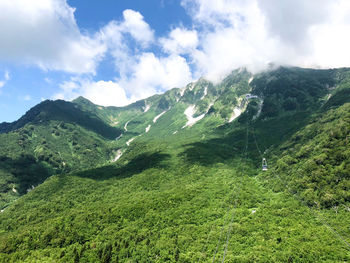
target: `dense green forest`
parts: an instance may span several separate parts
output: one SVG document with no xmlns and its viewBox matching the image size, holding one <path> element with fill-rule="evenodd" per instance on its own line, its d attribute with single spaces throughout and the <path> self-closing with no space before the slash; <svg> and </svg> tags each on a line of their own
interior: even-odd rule
<svg viewBox="0 0 350 263">
<path fill-rule="evenodd" d="M 181 89 L 174 89 L 122 108 L 97 106 L 82 97 L 72 102 L 48 101 L 39 105 L 14 124 L 0 124 L 0 146 L 2 150 L 0 158 L 0 186 L 2 211 L 0 215 L 0 262 L 350 262 L 350 256 L 350 160 L 349 140 L 350 136 L 350 69 L 319 70 L 292 68 L 279 68 L 254 75 L 245 70 L 236 70 L 217 85 L 202 79 Z M 261 160 L 267 158 L 269 171 L 261 171 Z M 82 117 L 71 117 L 70 110 Z M 188 116 L 189 109 L 194 109 L 192 116 Z"/>
<path fill-rule="evenodd" d="M 32 189 L 44 181 L 45 179 L 54 174 L 66 173 L 70 171 L 95 167 L 96 165 L 107 163 L 113 151 L 111 147 L 110 140 L 97 133 L 79 125 L 79 124 L 62 120 L 48 119 L 37 123 L 33 122 L 26 123 L 24 126 L 11 132 L 0 134 L 0 146 L 1 150 L 0 157 L 0 185 L 1 189 L 0 194 L 0 207 L 4 207 L 12 200 Z M 104 124 L 106 127 L 113 128 Z"/>
</svg>

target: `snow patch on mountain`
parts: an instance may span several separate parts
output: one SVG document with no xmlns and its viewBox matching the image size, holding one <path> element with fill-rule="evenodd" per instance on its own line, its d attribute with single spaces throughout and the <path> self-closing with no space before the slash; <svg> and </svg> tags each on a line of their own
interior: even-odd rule
<svg viewBox="0 0 350 263">
<path fill-rule="evenodd" d="M 129 121 L 125 123 L 124 128 L 125 131 L 129 131 L 127 130 L 127 126 L 130 121 Z"/>
<path fill-rule="evenodd" d="M 147 105 L 146 103 L 144 110 L 144 114 L 145 113 L 151 108 L 151 105 Z"/>
<path fill-rule="evenodd" d="M 127 147 L 128 146 L 130 146 L 130 143 L 136 139 L 136 137 L 134 137 L 130 139 L 126 142 Z"/>
<path fill-rule="evenodd" d="M 30 187 L 26 190 L 27 192 L 28 193 L 33 190 L 35 189 L 34 185 L 30 185 L 32 186 Z"/>
<path fill-rule="evenodd" d="M 120 156 L 121 157 L 123 153 L 122 150 L 118 150 L 113 160 L 112 161 L 112 162 L 116 162 L 119 158 L 120 160 Z"/>
<path fill-rule="evenodd" d="M 145 130 L 146 133 L 148 133 L 151 127 L 151 125 L 148 125 Z"/>
<path fill-rule="evenodd" d="M 124 134 L 120 134 L 115 140 L 119 140 L 123 135 Z"/>
<path fill-rule="evenodd" d="M 164 111 L 158 115 L 153 119 L 153 123 L 157 123 L 156 122 L 161 116 L 167 112 L 168 111 Z"/>
<path fill-rule="evenodd" d="M 182 128 L 194 126 L 193 125 L 200 120 L 205 117 L 206 113 L 201 114 L 200 116 L 194 117 L 192 116 L 194 115 L 196 111 L 195 109 L 195 105 L 190 105 L 184 112 L 184 113 L 186 116 L 188 121 L 187 122 Z"/>
<path fill-rule="evenodd" d="M 180 95 L 182 98 L 186 90 L 186 87 L 180 90 Z"/>
<path fill-rule="evenodd" d="M 259 107 L 258 111 L 256 115 L 254 115 L 252 119 L 254 120 L 258 118 L 260 116 L 262 109 L 263 103 L 263 99 L 260 99 L 259 102 Z"/>
<path fill-rule="evenodd" d="M 202 100 L 207 96 L 208 90 L 208 86 L 206 86 L 204 90 L 204 93 L 203 96 L 199 99 Z"/>
<path fill-rule="evenodd" d="M 249 84 L 253 81 L 254 77 L 252 77 L 248 80 L 248 84 Z"/>
<path fill-rule="evenodd" d="M 229 122 L 230 123 L 234 120 L 241 115 L 242 111 L 240 108 L 236 107 L 237 108 L 234 108 L 232 116 L 230 117 Z"/>
<path fill-rule="evenodd" d="M 174 135 L 179 131 L 174 131 L 173 134 Z"/>
</svg>

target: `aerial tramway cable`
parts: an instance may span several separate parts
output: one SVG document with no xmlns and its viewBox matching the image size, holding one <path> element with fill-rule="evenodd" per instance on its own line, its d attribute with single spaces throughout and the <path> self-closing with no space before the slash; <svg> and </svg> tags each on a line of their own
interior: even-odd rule
<svg viewBox="0 0 350 263">
<path fill-rule="evenodd" d="M 234 205 L 232 209 L 232 214 L 227 228 L 226 241 L 224 244 L 224 252 L 221 263 L 222 261 L 224 263 L 227 252 L 228 245 L 230 238 L 232 230 L 232 226 L 235 216 L 235 211 L 237 207 L 238 193 L 240 190 L 242 182 L 242 178 L 244 175 L 244 170 L 245 166 L 243 166 L 242 173 L 242 177 L 241 175 L 238 185 L 237 183 L 236 193 L 236 197 Z M 247 160 L 248 143 L 249 129 L 249 125 L 247 124 L 246 134 L 244 152 L 244 158 L 242 159 Z M 212 263 L 214 263 L 216 258 L 217 253 L 220 245 L 223 232 L 224 228 L 225 230 L 225 223 L 222 227 L 221 232 L 216 248 L 215 253 L 214 252 Z"/>
<path fill-rule="evenodd" d="M 263 171 L 267 171 L 268 169 L 267 161 L 260 149 L 258 145 L 255 133 L 253 128 L 252 127 L 252 132 L 255 144 L 257 149 L 259 153 L 261 158 L 262 158 L 262 169 Z"/>
<path fill-rule="evenodd" d="M 279 179 L 291 195 L 296 198 L 299 202 L 308 207 L 314 216 L 316 218 L 327 228 L 343 243 L 345 244 L 348 250 L 350 250 L 350 243 L 338 232 L 340 232 L 336 227 L 332 227 L 324 217 L 319 213 L 318 213 L 307 204 L 306 201 L 301 198 L 299 193 L 297 191 L 293 191 L 288 184 L 286 180 L 284 180 L 277 174 L 275 170 L 271 170 L 273 175 L 277 178 Z M 263 156 L 259 148 L 255 135 L 254 131 L 252 128 L 252 133 L 254 138 L 255 144 L 260 155 L 263 159 Z"/>
<path fill-rule="evenodd" d="M 232 229 L 232 225 L 234 220 L 235 211 L 237 207 L 237 199 L 236 197 L 234 206 L 230 223 L 227 235 L 225 247 L 223 257 L 221 262 L 224 263 L 227 251 L 228 245 L 230 238 Z M 246 138 L 244 154 L 244 159 L 247 160 L 248 147 L 248 143 L 249 127 L 247 123 Z M 245 166 L 243 166 L 242 172 L 242 176 L 240 177 L 240 181 L 238 185 L 238 189 L 237 193 L 239 192 L 242 184 L 242 179 L 244 175 L 245 170 Z M 239 194 L 235 195 L 238 196 L 238 195 Z"/>
<path fill-rule="evenodd" d="M 226 220 L 222 226 L 220 235 L 219 239 L 217 243 L 216 249 L 213 257 L 212 263 L 216 262 L 215 261 L 215 260 L 218 250 L 219 249 L 222 237 L 222 236 L 224 232 L 225 224 L 226 226 L 227 222 Z M 230 209 L 229 208 L 228 206 L 227 213 L 228 213 Z"/>
<path fill-rule="evenodd" d="M 283 180 L 276 172 L 275 170 L 271 170 L 272 174 L 281 181 L 290 194 L 295 198 L 301 203 L 309 208 L 310 211 L 314 216 L 317 219 L 328 229 L 336 236 L 338 240 L 345 244 L 347 249 L 350 250 L 350 245 L 348 241 L 339 233 L 340 231 L 336 228 L 331 226 L 327 220 L 319 213 L 307 205 L 307 204 L 300 196 L 298 192 L 294 192 L 287 183 L 287 181 Z M 235 211 L 237 207 L 237 198 L 236 198 L 227 232 L 224 252 L 221 263 L 224 263 L 227 252 L 228 245 L 230 238 L 232 230 L 232 226 L 234 219 Z M 259 153 L 260 157 L 264 160 L 264 156 L 262 152 L 259 147 L 254 130 L 252 127 L 251 131 L 254 141 L 256 147 Z M 222 227 L 220 236 L 213 258 L 212 262 L 214 263 L 215 261 L 222 237 L 222 233 L 224 229 L 225 223 Z M 248 144 L 249 127 L 247 124 L 246 140 L 245 145 L 244 156 L 244 160 L 248 159 L 247 158 Z M 241 173 L 244 175 L 244 165 Z M 242 176 L 240 182 L 242 185 Z"/>
</svg>

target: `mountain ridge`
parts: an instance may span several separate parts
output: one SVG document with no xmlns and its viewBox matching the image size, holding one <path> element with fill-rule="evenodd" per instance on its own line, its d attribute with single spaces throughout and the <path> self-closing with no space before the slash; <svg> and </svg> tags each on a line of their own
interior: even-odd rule
<svg viewBox="0 0 350 263">
<path fill-rule="evenodd" d="M 350 233 L 346 226 L 350 223 L 349 208 L 349 152 L 346 146 L 350 135 L 349 112 L 350 69 L 319 70 L 283 67 L 254 75 L 244 70 L 236 70 L 219 84 L 214 84 L 203 79 L 187 85 L 182 89 L 174 89 L 122 108 L 93 105 L 87 99 L 79 98 L 69 104 L 122 132 L 115 138 L 108 140 L 76 123 L 66 123 L 67 129 L 61 129 L 57 120 L 50 121 L 50 134 L 44 133 L 47 128 L 31 124 L 0 135 L 2 148 L 8 149 L 5 153 L 13 153 L 15 146 L 8 144 L 33 126 L 33 135 L 46 137 L 46 151 L 50 152 L 53 144 L 60 142 L 62 149 L 58 165 L 64 161 L 77 168 L 46 176 L 43 183 L 9 205 L 0 215 L 0 262 L 18 261 L 95 262 L 126 262 L 130 259 L 142 262 L 194 262 L 211 262 L 214 257 L 226 255 L 228 262 L 349 261 L 350 257 L 345 241 L 350 241 Z M 35 136 L 29 134 L 23 142 L 38 147 Z M 2 185 L 10 192 L 18 186 L 11 180 Z M 261 172 L 262 157 L 268 158 L 269 170 Z M 43 165 L 48 164 L 55 155 L 44 155 Z M 82 164 L 74 164 L 70 157 L 72 153 Z M 98 162 L 96 156 L 99 147 L 101 155 Z M 90 138 L 91 143 L 83 144 L 85 138 Z M 74 138 L 70 136 L 74 131 L 78 132 Z M 223 235 L 228 242 L 225 248 Z M 330 230 L 340 233 L 340 238 Z"/>
</svg>

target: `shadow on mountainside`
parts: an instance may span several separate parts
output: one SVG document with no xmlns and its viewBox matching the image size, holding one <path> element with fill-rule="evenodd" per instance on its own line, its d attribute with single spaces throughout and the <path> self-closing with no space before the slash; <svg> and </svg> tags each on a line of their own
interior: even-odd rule
<svg viewBox="0 0 350 263">
<path fill-rule="evenodd" d="M 0 173 L 1 177 L 0 186 L 0 193 L 5 193 L 11 191 L 17 192 L 21 195 L 27 193 L 27 189 L 31 189 L 32 187 L 44 182 L 47 178 L 53 174 L 53 171 L 46 165 L 42 162 L 38 161 L 31 155 L 25 154 L 16 159 L 13 159 L 9 157 L 4 156 L 0 156 Z"/>
<path fill-rule="evenodd" d="M 169 154 L 160 153 L 156 152 L 154 153 L 144 153 L 138 156 L 131 160 L 124 166 L 109 165 L 101 167 L 80 172 L 73 174 L 80 177 L 93 179 L 96 180 L 105 180 L 109 179 L 113 177 L 120 178 L 120 179 L 130 177 L 151 168 L 165 168 L 169 166 L 164 162 L 171 157 Z"/>
<path fill-rule="evenodd" d="M 259 166 L 261 162 L 261 156 L 259 152 L 264 153 L 266 150 L 266 158 L 270 154 L 267 150 L 273 147 L 278 147 L 288 140 L 295 132 L 309 123 L 310 119 L 310 115 L 306 112 L 265 120 L 259 120 L 249 124 L 236 122 L 227 124 L 218 128 L 218 133 L 225 134 L 221 137 L 183 145 L 187 149 L 178 155 L 189 163 L 196 163 L 205 166 L 209 166 L 215 163 L 229 161 L 236 157 L 244 157 L 246 142 L 247 138 L 247 157 L 253 161 Z M 247 136 L 247 127 L 248 129 L 248 139 Z"/>
</svg>

